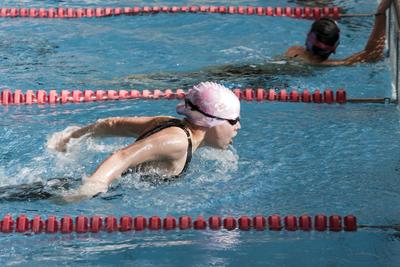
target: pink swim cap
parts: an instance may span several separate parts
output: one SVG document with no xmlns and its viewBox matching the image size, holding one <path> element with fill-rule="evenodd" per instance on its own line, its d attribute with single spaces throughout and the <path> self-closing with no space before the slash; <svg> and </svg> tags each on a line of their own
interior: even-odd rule
<svg viewBox="0 0 400 267">
<path fill-rule="evenodd" d="M 226 120 L 235 120 L 239 118 L 240 112 L 240 102 L 236 95 L 230 90 L 222 85 L 211 82 L 203 82 L 190 89 L 183 103 L 179 103 L 176 108 L 178 114 L 186 116 L 187 120 L 196 125 L 209 128 L 222 124 Z"/>
</svg>

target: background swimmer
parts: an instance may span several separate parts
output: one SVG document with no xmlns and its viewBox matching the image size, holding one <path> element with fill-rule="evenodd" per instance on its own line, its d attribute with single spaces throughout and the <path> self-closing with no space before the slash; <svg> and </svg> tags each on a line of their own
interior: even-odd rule
<svg viewBox="0 0 400 267">
<path fill-rule="evenodd" d="M 185 87 L 203 80 L 213 80 L 223 83 L 227 83 L 242 87 L 272 87 L 285 88 L 290 86 L 293 77 L 310 77 L 319 75 L 323 70 L 309 65 L 335 66 L 342 65 L 349 65 L 364 62 L 374 62 L 382 59 L 384 49 L 386 22 L 386 9 L 391 5 L 391 0 L 383 0 L 378 7 L 373 28 L 369 40 L 363 51 L 362 51 L 342 60 L 329 60 L 330 55 L 335 52 L 339 44 L 340 30 L 337 24 L 333 19 L 325 18 L 314 22 L 308 34 L 305 46 L 293 46 L 288 49 L 284 55 L 277 56 L 273 59 L 265 61 L 261 63 L 230 63 L 223 65 L 206 67 L 198 70 L 173 72 L 162 72 L 138 74 L 133 74 L 111 82 L 112 86 L 124 87 L 128 88 L 133 87 L 144 87 L 149 84 L 158 87 Z M 325 6 L 333 3 L 328 0 L 320 0 L 318 1 L 294 1 L 298 4 L 313 6 Z"/>
<path fill-rule="evenodd" d="M 307 63 L 311 64 L 331 66 L 344 65 L 349 65 L 364 62 L 374 62 L 382 59 L 385 44 L 386 22 L 386 11 L 389 7 L 392 0 L 382 0 L 375 15 L 375 22 L 369 39 L 363 51 L 356 53 L 349 57 L 342 60 L 328 60 L 329 56 L 336 51 L 340 41 L 340 30 L 336 22 L 329 18 L 323 18 L 314 22 L 312 25 L 307 37 L 305 46 L 293 46 L 288 49 L 285 55 L 289 58 L 297 58 Z"/>
<path fill-rule="evenodd" d="M 239 100 L 232 91 L 219 84 L 207 82 L 194 86 L 189 92 L 183 102 L 177 105 L 177 113 L 185 116 L 184 121 L 171 117 L 136 117 L 103 119 L 93 124 L 71 131 L 67 134 L 59 135 L 57 142 L 50 142 L 52 148 L 61 152 L 66 151 L 68 142 L 73 138 L 79 138 L 85 135 L 96 136 L 113 136 L 138 137 L 135 142 L 117 151 L 102 162 L 91 176 L 84 179 L 82 186 L 74 194 L 65 197 L 65 201 L 73 201 L 92 196 L 102 192 L 106 192 L 111 183 L 125 172 L 130 171 L 145 171 L 150 168 L 156 168 L 162 178 L 176 178 L 183 174 L 187 168 L 193 154 L 200 146 L 209 146 L 221 149 L 227 149 L 240 128 L 240 104 Z"/>
</svg>

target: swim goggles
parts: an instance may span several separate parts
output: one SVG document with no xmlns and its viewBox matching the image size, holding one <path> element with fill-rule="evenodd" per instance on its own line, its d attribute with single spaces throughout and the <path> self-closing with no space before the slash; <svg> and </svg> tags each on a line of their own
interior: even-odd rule
<svg viewBox="0 0 400 267">
<path fill-rule="evenodd" d="M 206 113 L 201 110 L 200 110 L 198 106 L 193 104 L 190 100 L 186 99 L 185 100 L 185 106 L 187 109 L 188 105 L 192 110 L 197 111 L 203 115 L 207 117 L 221 120 L 225 120 L 229 122 L 232 126 L 236 125 L 239 121 L 240 123 L 240 117 L 238 117 L 235 119 L 230 119 L 222 118 Z"/>
<path fill-rule="evenodd" d="M 307 38 L 306 44 L 307 50 L 312 51 L 313 51 L 313 47 L 316 47 L 328 53 L 335 53 L 336 49 L 337 48 L 339 44 L 339 39 L 332 47 L 331 45 L 327 45 L 323 43 L 318 40 L 315 32 L 309 32 Z"/>
</svg>

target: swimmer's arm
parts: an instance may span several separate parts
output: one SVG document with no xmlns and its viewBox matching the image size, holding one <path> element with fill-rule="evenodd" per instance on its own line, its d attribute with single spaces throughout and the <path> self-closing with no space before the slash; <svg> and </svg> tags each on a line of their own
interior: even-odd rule
<svg viewBox="0 0 400 267">
<path fill-rule="evenodd" d="M 374 26 L 368 41 L 364 49 L 367 55 L 366 56 L 365 61 L 376 61 L 382 59 L 385 44 L 386 32 L 386 10 L 390 7 L 392 0 L 382 0 L 380 4 L 377 9 L 377 13 L 376 13 Z"/>
<path fill-rule="evenodd" d="M 171 128 L 166 131 L 162 131 L 151 136 L 143 140 L 134 143 L 116 152 L 103 161 L 96 170 L 90 177 L 86 178 L 83 184 L 78 191 L 78 197 L 89 197 L 101 192 L 106 192 L 109 186 L 115 179 L 119 178 L 124 171 L 130 167 L 138 165 L 145 162 L 158 161 L 173 161 L 182 157 L 182 153 L 186 153 L 187 145 L 187 138 L 185 133 L 179 129 L 175 129 Z"/>
<path fill-rule="evenodd" d="M 329 60 L 324 62 L 323 65 L 335 66 L 340 65 L 350 65 L 362 62 L 375 62 L 381 60 L 383 57 L 383 53 L 385 45 L 386 33 L 386 11 L 389 7 L 392 0 L 383 0 L 378 7 L 377 12 L 378 15 L 375 18 L 374 26 L 368 41 L 363 51 L 357 53 L 345 59 L 341 60 Z"/>
<path fill-rule="evenodd" d="M 156 120 L 161 120 L 166 119 L 171 117 L 116 117 L 114 118 L 110 118 L 98 120 L 96 123 L 83 127 L 71 133 L 70 138 L 79 138 L 87 134 L 94 137 L 116 136 L 131 137 L 136 137 L 142 133 L 145 129 L 149 127 L 149 124 Z"/>
<path fill-rule="evenodd" d="M 99 120 L 95 123 L 90 125 L 79 128 L 64 136 L 55 145 L 54 149 L 58 151 L 63 152 L 67 151 L 67 145 L 72 138 L 79 138 L 85 135 L 89 135 L 93 137 L 119 136 L 128 137 L 136 137 L 142 133 L 146 129 L 160 121 L 169 119 L 172 117 L 163 117 L 120 117 L 104 119 Z"/>
</svg>

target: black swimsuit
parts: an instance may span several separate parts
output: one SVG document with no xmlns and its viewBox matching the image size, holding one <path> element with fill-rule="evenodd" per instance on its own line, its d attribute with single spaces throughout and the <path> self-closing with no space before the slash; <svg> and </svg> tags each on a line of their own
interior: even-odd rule
<svg viewBox="0 0 400 267">
<path fill-rule="evenodd" d="M 192 157 L 192 142 L 189 130 L 188 131 L 187 127 L 181 120 L 177 119 L 171 119 L 169 120 L 164 122 L 139 136 L 136 140 L 137 141 L 141 140 L 149 136 L 167 128 L 174 127 L 178 127 L 185 131 L 188 141 L 187 157 L 186 160 L 184 167 L 180 174 L 172 176 L 167 177 L 162 177 L 161 180 L 164 181 L 170 181 L 178 178 L 182 176 L 187 170 Z M 129 168 L 121 175 L 123 176 L 128 174 L 131 173 L 137 172 L 137 168 Z M 145 174 L 143 178 L 148 177 Z M 148 179 L 144 179 L 142 180 L 146 180 Z"/>
</svg>

